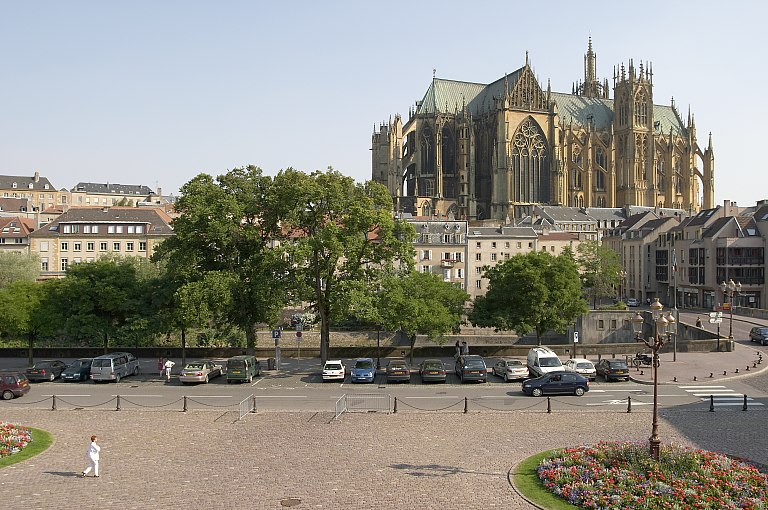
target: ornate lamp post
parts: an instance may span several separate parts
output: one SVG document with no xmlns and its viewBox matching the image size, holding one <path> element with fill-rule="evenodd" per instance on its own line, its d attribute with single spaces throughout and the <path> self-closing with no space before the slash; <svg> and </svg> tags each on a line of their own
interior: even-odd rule
<svg viewBox="0 0 768 510">
<path fill-rule="evenodd" d="M 662 312 L 663 307 L 657 298 L 651 306 L 652 317 L 653 317 L 655 328 L 653 339 L 646 339 L 642 337 L 642 329 L 644 320 L 638 311 L 631 320 L 636 337 L 652 350 L 653 356 L 653 408 L 652 431 L 649 440 L 649 447 L 651 456 L 658 461 L 660 452 L 660 439 L 658 433 L 658 379 L 659 351 L 661 348 L 674 333 L 672 329 L 668 330 L 668 326 L 674 325 L 676 321 L 671 311 L 665 316 Z"/>
<path fill-rule="evenodd" d="M 731 340 L 733 339 L 733 329 L 732 331 L 734 296 L 735 296 L 740 294 L 742 287 L 741 283 L 737 282 L 735 283 L 731 278 L 727 283 L 723 281 L 720 285 L 720 288 L 723 293 L 723 295 L 729 298 L 730 307 L 729 334 L 728 338 Z"/>
</svg>

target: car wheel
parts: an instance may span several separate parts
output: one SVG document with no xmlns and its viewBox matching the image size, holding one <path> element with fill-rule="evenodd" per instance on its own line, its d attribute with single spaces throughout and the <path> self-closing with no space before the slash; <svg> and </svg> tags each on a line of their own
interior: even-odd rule
<svg viewBox="0 0 768 510">
<path fill-rule="evenodd" d="M 120 382 L 121 378 L 122 377 L 118 374 L 116 374 L 115 377 L 115 382 L 118 383 Z"/>
<path fill-rule="evenodd" d="M 136 376 L 139 374 L 139 366 L 136 366 L 134 370 L 133 375 Z"/>
<path fill-rule="evenodd" d="M 9 390 L 5 390 L 2 394 L 2 399 L 5 400 L 11 400 L 14 396 L 13 392 L 12 392 Z"/>
<path fill-rule="evenodd" d="M 248 377 L 248 383 L 252 383 L 253 377 L 254 376 L 250 375 Z"/>
<path fill-rule="evenodd" d="M 55 379 L 55 374 L 53 373 L 51 373 L 49 377 L 49 381 L 54 381 Z"/>
<path fill-rule="evenodd" d="M 209 378 L 207 374 L 204 379 L 204 383 L 207 384 L 209 383 Z"/>
<path fill-rule="evenodd" d="M 508 376 L 509 375 L 505 373 L 504 377 L 503 378 L 505 383 L 509 383 L 510 381 Z"/>
<path fill-rule="evenodd" d="M 581 397 L 579 396 L 583 396 L 585 392 L 583 387 L 577 387 L 575 390 L 575 395 Z"/>
<path fill-rule="evenodd" d="M 535 397 L 539 397 L 542 396 L 543 392 L 541 388 L 534 388 L 532 391 L 532 395 Z"/>
</svg>

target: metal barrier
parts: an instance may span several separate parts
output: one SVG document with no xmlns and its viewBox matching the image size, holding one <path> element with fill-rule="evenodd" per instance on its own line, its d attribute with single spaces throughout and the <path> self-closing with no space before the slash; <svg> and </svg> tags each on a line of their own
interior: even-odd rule
<svg viewBox="0 0 768 510">
<path fill-rule="evenodd" d="M 389 414 L 392 408 L 392 396 L 388 394 L 347 394 L 343 397 L 346 399 L 346 407 L 348 412 L 360 411 L 361 412 L 385 412 Z"/>
<path fill-rule="evenodd" d="M 239 416 L 238 420 L 240 420 L 247 414 L 252 412 L 256 413 L 255 399 L 254 395 L 251 394 L 239 403 Z"/>
<path fill-rule="evenodd" d="M 347 406 L 346 395 L 341 396 L 336 402 L 335 407 L 335 415 L 334 419 L 338 419 L 346 410 L 347 412 Z"/>
</svg>

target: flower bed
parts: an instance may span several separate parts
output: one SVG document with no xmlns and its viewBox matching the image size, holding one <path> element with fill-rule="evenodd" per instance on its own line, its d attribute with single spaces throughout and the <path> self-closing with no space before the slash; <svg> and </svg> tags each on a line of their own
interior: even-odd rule
<svg viewBox="0 0 768 510">
<path fill-rule="evenodd" d="M 16 426 L 8 423 L 0 422 L 0 458 L 7 457 L 24 449 L 31 440 L 30 430 L 25 427 Z"/>
<path fill-rule="evenodd" d="M 555 455 L 543 460 L 537 469 L 538 477 L 547 489 L 576 506 L 591 509 L 658 509 L 663 508 L 684 509 L 765 509 L 768 498 L 768 475 L 762 473 L 752 464 L 712 452 L 680 447 L 662 446 L 659 462 L 651 458 L 646 444 L 601 442 L 596 445 L 588 445 L 558 450 Z"/>
</svg>

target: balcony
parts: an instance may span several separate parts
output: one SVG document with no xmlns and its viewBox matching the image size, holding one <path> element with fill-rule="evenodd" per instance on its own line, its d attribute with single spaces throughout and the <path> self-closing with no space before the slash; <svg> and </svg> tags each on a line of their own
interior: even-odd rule
<svg viewBox="0 0 768 510">
<path fill-rule="evenodd" d="M 441 267 L 447 269 L 452 268 L 457 260 L 451 259 L 442 259 L 441 262 Z"/>
</svg>

